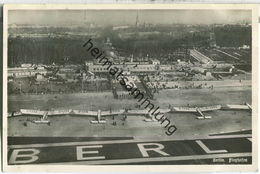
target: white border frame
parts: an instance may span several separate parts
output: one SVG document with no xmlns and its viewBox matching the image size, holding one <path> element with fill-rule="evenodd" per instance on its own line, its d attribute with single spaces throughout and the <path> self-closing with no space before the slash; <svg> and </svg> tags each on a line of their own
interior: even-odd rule
<svg viewBox="0 0 260 174">
<path fill-rule="evenodd" d="M 258 5 L 248 4 L 91 4 L 87 5 L 73 4 L 44 4 L 40 5 L 30 4 L 16 4 L 18 5 L 9 4 L 4 6 L 3 15 L 3 93 L 3 146 L 3 167 L 4 171 L 15 172 L 26 172 L 30 171 L 39 172 L 59 172 L 82 172 L 86 171 L 91 172 L 105 172 L 112 171 L 123 172 L 127 171 L 136 172 L 171 172 L 175 171 L 184 172 L 199 172 L 234 171 L 240 172 L 245 171 L 257 171 L 258 163 L 258 97 L 258 43 Z M 67 9 L 72 10 L 89 9 L 98 9 L 102 10 L 105 9 L 116 10 L 123 9 L 121 10 L 136 9 L 224 9 L 229 9 L 252 10 L 252 109 L 252 165 L 114 165 L 110 166 L 92 165 L 87 166 L 79 165 L 26 165 L 8 165 L 7 162 L 7 107 L 7 52 L 8 24 L 8 10 L 49 10 L 52 9 Z"/>
</svg>

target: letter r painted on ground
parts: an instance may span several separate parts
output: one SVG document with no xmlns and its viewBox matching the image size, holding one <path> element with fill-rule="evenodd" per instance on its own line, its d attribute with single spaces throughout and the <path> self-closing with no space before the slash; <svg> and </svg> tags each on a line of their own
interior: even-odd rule
<svg viewBox="0 0 260 174">
<path fill-rule="evenodd" d="M 164 147 L 162 144 L 156 143 L 140 143 L 142 144 L 137 144 L 137 145 L 139 149 L 142 154 L 143 157 L 149 157 L 148 151 L 153 151 L 158 153 L 162 155 L 163 156 L 168 156 L 170 155 L 165 152 L 161 150 L 165 148 Z M 149 148 L 144 146 L 150 146 Z M 155 146 L 157 147 L 154 147 Z"/>
</svg>

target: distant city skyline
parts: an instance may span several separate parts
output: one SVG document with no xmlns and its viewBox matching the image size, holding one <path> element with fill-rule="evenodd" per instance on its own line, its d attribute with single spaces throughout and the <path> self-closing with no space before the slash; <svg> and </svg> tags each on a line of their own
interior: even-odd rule
<svg viewBox="0 0 260 174">
<path fill-rule="evenodd" d="M 137 20 L 141 24 L 145 23 L 158 24 L 224 24 L 247 23 L 251 24 L 251 15 L 252 15 L 250 10 L 13 10 L 9 11 L 8 18 L 8 24 L 16 24 L 39 25 L 62 26 L 77 25 L 81 25 L 85 23 L 93 23 L 97 25 L 104 26 L 111 25 L 115 26 L 126 25 L 135 25 Z"/>
</svg>

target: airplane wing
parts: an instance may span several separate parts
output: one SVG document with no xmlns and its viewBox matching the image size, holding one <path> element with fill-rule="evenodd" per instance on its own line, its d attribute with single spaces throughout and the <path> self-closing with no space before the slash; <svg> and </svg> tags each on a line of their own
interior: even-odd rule
<svg viewBox="0 0 260 174">
<path fill-rule="evenodd" d="M 120 110 L 118 111 L 103 111 L 101 112 L 101 116 L 111 116 L 121 114 L 125 113 L 124 112 L 124 110 Z"/>
<path fill-rule="evenodd" d="M 46 111 L 38 110 L 24 109 L 20 109 L 20 113 L 23 115 L 30 115 L 39 116 L 43 116 L 47 113 L 45 112 L 48 112 L 48 116 L 63 115 L 70 114 L 71 112 L 71 110 L 58 110 Z"/>
<path fill-rule="evenodd" d="M 221 109 L 221 105 L 214 105 L 214 106 L 200 107 L 199 108 L 202 112 L 209 111 L 220 110 Z"/>
<path fill-rule="evenodd" d="M 20 113 L 23 115 L 27 115 L 38 116 L 43 116 L 46 111 L 37 110 L 25 109 L 20 109 Z"/>
<path fill-rule="evenodd" d="M 98 112 L 97 111 L 93 111 L 81 110 L 73 110 L 72 113 L 73 115 L 77 115 L 90 116 L 97 116 L 98 114 Z"/>
<path fill-rule="evenodd" d="M 177 112 L 197 112 L 196 108 L 194 107 L 174 107 L 173 106 L 172 111 Z"/>
<path fill-rule="evenodd" d="M 148 114 L 148 110 L 128 110 L 128 112 L 126 113 L 130 114 L 143 115 Z"/>
<path fill-rule="evenodd" d="M 167 113 L 171 111 L 171 109 L 160 109 L 160 111 L 159 109 L 160 113 Z"/>
<path fill-rule="evenodd" d="M 222 108 L 224 109 L 228 109 L 237 110 L 235 109 L 240 110 L 246 110 L 250 109 L 248 105 L 227 105 Z"/>
<path fill-rule="evenodd" d="M 126 113 L 133 115 L 147 115 L 147 114 L 151 115 L 153 111 L 152 110 L 149 114 L 149 110 L 130 110 Z M 161 114 L 170 112 L 172 110 L 170 109 L 161 109 L 157 111 L 160 111 Z"/>
<path fill-rule="evenodd" d="M 20 116 L 23 115 L 20 111 L 18 112 L 10 112 L 8 113 L 8 117 Z"/>
<path fill-rule="evenodd" d="M 67 115 L 71 113 L 73 111 L 71 110 L 51 110 L 53 111 L 48 111 L 48 116 L 62 115 Z"/>
</svg>

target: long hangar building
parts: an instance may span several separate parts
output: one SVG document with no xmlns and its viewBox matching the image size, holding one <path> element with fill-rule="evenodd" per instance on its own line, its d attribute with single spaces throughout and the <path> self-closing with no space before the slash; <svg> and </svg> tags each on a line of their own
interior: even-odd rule
<svg viewBox="0 0 260 174">
<path fill-rule="evenodd" d="M 146 62 L 125 62 L 124 64 L 120 64 L 114 63 L 114 66 L 118 68 L 123 70 L 126 73 L 130 74 L 130 72 L 133 73 L 153 73 L 159 70 L 159 68 L 160 62 L 157 60 L 152 60 L 154 61 Z M 103 66 L 103 63 L 99 63 L 87 62 L 85 64 L 87 68 L 88 71 L 95 73 L 108 73 L 107 66 Z"/>
</svg>

